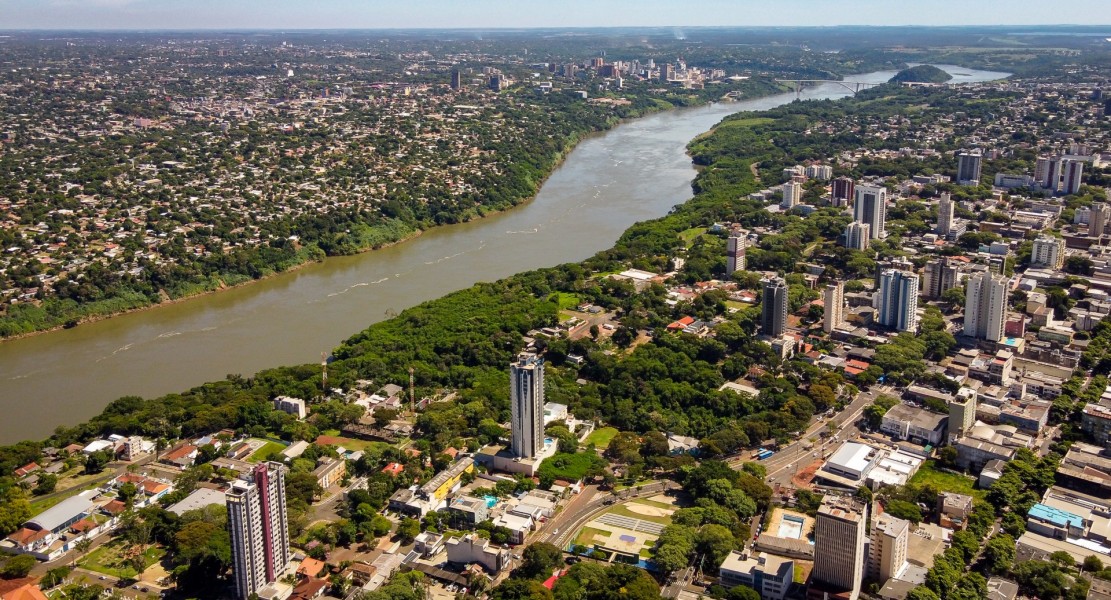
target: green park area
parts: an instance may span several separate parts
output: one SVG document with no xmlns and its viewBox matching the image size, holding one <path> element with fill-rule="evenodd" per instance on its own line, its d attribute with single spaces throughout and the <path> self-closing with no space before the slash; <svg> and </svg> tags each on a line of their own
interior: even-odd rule
<svg viewBox="0 0 1111 600">
<path fill-rule="evenodd" d="M 611 427 L 602 427 L 591 432 L 584 441 L 585 444 L 593 444 L 598 450 L 603 450 L 608 447 L 611 442 L 618 432 L 618 429 Z"/>
<path fill-rule="evenodd" d="M 955 473 L 944 471 L 938 468 L 936 461 L 930 460 L 924 463 L 910 480 L 912 484 L 926 484 L 935 487 L 941 491 L 970 495 L 978 501 L 983 501 L 985 497 L 985 492 L 974 488 L 975 480 L 969 477 Z"/>
<path fill-rule="evenodd" d="M 142 571 L 159 561 L 167 552 L 162 548 L 157 546 L 150 546 L 140 554 L 133 556 L 128 555 L 133 547 L 118 541 L 101 546 L 88 554 L 79 562 L 79 566 L 88 570 L 124 579 L 136 579 Z M 141 569 L 136 569 L 140 564 L 137 559 L 141 559 Z"/>
</svg>

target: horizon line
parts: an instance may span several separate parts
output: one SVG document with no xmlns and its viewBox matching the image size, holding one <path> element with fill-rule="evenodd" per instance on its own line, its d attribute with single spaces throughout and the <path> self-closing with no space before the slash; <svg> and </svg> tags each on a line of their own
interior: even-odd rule
<svg viewBox="0 0 1111 600">
<path fill-rule="evenodd" d="M 535 26 L 453 27 L 402 26 L 382 27 L 344 27 L 288 28 L 272 27 L 260 28 L 238 27 L 194 27 L 186 28 L 164 27 L 130 28 L 44 27 L 0 28 L 0 32 L 165 32 L 321 32 L 325 31 L 346 32 L 371 31 L 484 31 L 561 30 L 673 29 L 678 28 L 693 30 L 756 29 L 788 29 L 811 30 L 849 28 L 895 29 L 961 29 L 994 28 L 1046 29 L 1067 28 L 1081 28 L 1088 29 L 1111 28 L 1111 23 L 1101 24 L 1062 23 L 1052 24 L 1019 24 L 995 23 L 994 24 L 942 25 L 899 24 L 895 25 L 861 24 L 813 25 L 613 25 Z"/>
</svg>

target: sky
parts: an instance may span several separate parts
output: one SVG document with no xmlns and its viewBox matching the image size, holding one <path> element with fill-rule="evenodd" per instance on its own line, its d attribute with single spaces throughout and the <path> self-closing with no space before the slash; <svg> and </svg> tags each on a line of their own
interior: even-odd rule
<svg viewBox="0 0 1111 600">
<path fill-rule="evenodd" d="M 260 29 L 487 28 L 647 26 L 812 26 L 835 25 L 986 25 L 1111 24 L 1111 0 L 1071 0 L 1066 3 L 1037 0 L 533 0 L 0 0 L 0 29 Z"/>
</svg>

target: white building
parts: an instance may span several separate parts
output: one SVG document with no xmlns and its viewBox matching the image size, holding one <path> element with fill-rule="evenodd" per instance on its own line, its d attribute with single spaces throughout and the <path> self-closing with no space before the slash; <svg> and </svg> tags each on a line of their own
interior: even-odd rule
<svg viewBox="0 0 1111 600">
<path fill-rule="evenodd" d="M 532 458 L 542 451 L 544 440 L 544 359 L 532 353 L 522 353 L 510 367 L 511 383 L 511 450 L 514 456 L 521 458 Z"/>
<path fill-rule="evenodd" d="M 887 189 L 881 186 L 867 185 L 860 185 L 855 187 L 854 214 L 854 221 L 870 225 L 870 239 L 882 239 L 885 235 Z"/>
<path fill-rule="evenodd" d="M 510 553 L 508 549 L 504 549 L 493 545 L 489 541 L 472 533 L 459 538 L 450 538 L 446 543 L 449 562 L 461 565 L 480 564 L 491 574 L 497 574 L 509 563 Z"/>
<path fill-rule="evenodd" d="M 954 209 L 955 205 L 949 193 L 942 194 L 938 203 L 938 215 L 936 233 L 941 236 L 946 237 L 951 233 L 954 217 Z"/>
<path fill-rule="evenodd" d="M 303 399 L 284 396 L 279 396 L 274 399 L 274 409 L 280 411 L 290 414 L 300 419 L 304 419 L 307 415 L 306 403 Z"/>
<path fill-rule="evenodd" d="M 798 205 L 801 200 L 802 192 L 800 183 L 792 181 L 784 184 L 782 187 L 782 200 L 780 205 L 783 209 L 788 210 Z"/>
<path fill-rule="evenodd" d="M 876 296 L 877 302 L 877 312 L 876 319 L 879 324 L 902 332 L 913 332 L 917 330 L 917 311 L 919 292 L 919 278 L 917 274 L 894 269 L 889 269 L 881 272 L 879 292 Z"/>
<path fill-rule="evenodd" d="M 1063 238 L 1051 236 L 1039 236 L 1033 243 L 1032 252 L 1030 262 L 1031 266 L 1038 267 L 1044 267 L 1052 269 L 1062 269 L 1065 259 L 1065 242 Z"/>
<path fill-rule="evenodd" d="M 868 565 L 867 574 L 869 578 L 881 583 L 893 578 L 898 578 L 905 571 L 907 564 L 907 553 L 909 534 L 909 522 L 884 513 L 875 516 L 872 523 L 868 556 Z"/>
<path fill-rule="evenodd" d="M 747 242 L 746 237 L 742 234 L 733 234 L 727 239 L 726 270 L 727 278 L 737 271 L 746 269 L 746 252 Z"/>
<path fill-rule="evenodd" d="M 957 175 L 957 182 L 961 185 L 978 185 L 981 175 L 983 155 L 979 149 L 970 151 L 962 150 L 957 155 L 958 164 Z"/>
<path fill-rule="evenodd" d="M 238 597 L 244 600 L 253 594 L 264 595 L 262 590 L 282 577 L 290 561 L 289 535 L 284 482 L 284 466 L 279 463 L 270 462 L 257 465 L 248 477 L 235 482 L 227 495 L 228 522 L 231 535 L 233 569 Z"/>
<path fill-rule="evenodd" d="M 844 289 L 843 282 L 840 281 L 827 285 L 823 294 L 824 311 L 823 320 L 823 330 L 827 333 L 831 332 L 838 327 L 844 322 Z"/>
<path fill-rule="evenodd" d="M 846 226 L 844 233 L 845 247 L 862 251 L 867 249 L 871 238 L 871 226 L 866 223 L 860 223 L 854 221 Z"/>
<path fill-rule="evenodd" d="M 1009 279 L 1003 276 L 996 276 L 989 272 L 982 271 L 969 279 L 967 284 L 963 335 L 997 342 L 1004 338 L 1007 296 Z"/>
<path fill-rule="evenodd" d="M 783 600 L 793 580 L 794 572 L 794 561 L 780 556 L 764 553 L 754 555 L 746 552 L 731 551 L 719 567 L 719 580 L 722 586 L 729 588 L 742 585 L 755 589 L 763 600 Z"/>
</svg>

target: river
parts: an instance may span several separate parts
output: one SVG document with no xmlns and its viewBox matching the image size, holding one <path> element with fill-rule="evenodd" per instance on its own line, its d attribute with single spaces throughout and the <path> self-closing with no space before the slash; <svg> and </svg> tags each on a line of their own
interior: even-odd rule
<svg viewBox="0 0 1111 600">
<path fill-rule="evenodd" d="M 249 375 L 267 367 L 316 361 L 348 336 L 401 310 L 482 281 L 491 281 L 523 271 L 581 260 L 609 247 L 632 223 L 665 215 L 671 207 L 688 199 L 695 171 L 685 150 L 687 142 L 735 111 L 770 109 L 795 99 L 792 93 L 743 102 L 725 103 L 659 113 L 624 124 L 581 142 L 546 182 L 534 200 L 515 209 L 474 222 L 433 229 L 407 243 L 355 256 L 332 258 L 277 277 L 190 300 L 0 344 L 0 398 L 4 416 L 0 421 L 0 444 L 45 437 L 59 424 L 76 424 L 99 413 L 109 401 L 124 395 L 154 396 L 186 389 L 234 373 Z M 1002 78 L 1008 74 L 939 65 L 954 74 L 954 82 L 976 82 Z M 838 98 L 851 93 L 839 84 L 823 84 L 803 90 L 802 99 Z M 883 83 L 895 74 L 892 70 L 848 77 L 852 81 Z"/>
</svg>

